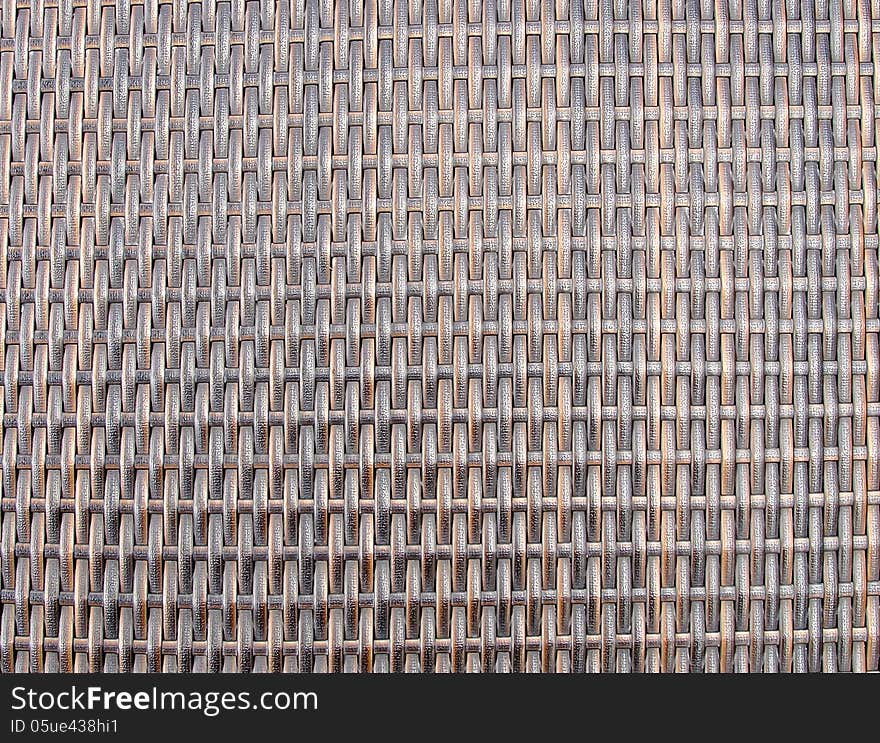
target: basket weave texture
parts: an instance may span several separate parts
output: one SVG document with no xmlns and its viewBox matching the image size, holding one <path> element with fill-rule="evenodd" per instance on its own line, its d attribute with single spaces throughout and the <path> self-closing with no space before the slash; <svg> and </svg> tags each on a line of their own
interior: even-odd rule
<svg viewBox="0 0 880 743">
<path fill-rule="evenodd" d="M 877 0 L 284 0 L 280 2 L 0 1 L 0 383 L 2 528 L 0 662 L 3 671 L 874 671 L 880 658 L 880 317 L 878 313 L 878 155 L 880 4 Z"/>
</svg>

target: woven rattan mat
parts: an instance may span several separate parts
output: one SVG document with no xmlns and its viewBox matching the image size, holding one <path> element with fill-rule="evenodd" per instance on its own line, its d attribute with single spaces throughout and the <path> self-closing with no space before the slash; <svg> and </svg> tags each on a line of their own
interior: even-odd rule
<svg viewBox="0 0 880 743">
<path fill-rule="evenodd" d="M 215 2 L 3 0 L 0 4 L 0 409 L 2 416 L 2 616 L 0 662 L 4 671 L 871 671 L 880 657 L 880 342 L 877 192 L 880 6 L 876 0 L 478 0 Z"/>
</svg>

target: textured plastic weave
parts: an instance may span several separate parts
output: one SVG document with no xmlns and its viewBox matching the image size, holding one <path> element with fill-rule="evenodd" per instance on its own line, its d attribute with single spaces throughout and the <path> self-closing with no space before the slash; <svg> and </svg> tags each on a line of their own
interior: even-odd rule
<svg viewBox="0 0 880 743">
<path fill-rule="evenodd" d="M 880 658 L 880 318 L 878 314 L 878 132 L 880 4 L 877 0 L 586 0 L 388 0 L 245 2 L 1 0 L 0 19 L 0 412 L 2 416 L 2 671 L 872 671 Z"/>
</svg>

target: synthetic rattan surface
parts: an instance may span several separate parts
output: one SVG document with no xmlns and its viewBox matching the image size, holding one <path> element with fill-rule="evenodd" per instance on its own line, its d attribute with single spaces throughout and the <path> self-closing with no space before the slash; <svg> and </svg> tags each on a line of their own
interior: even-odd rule
<svg viewBox="0 0 880 743">
<path fill-rule="evenodd" d="M 4 0 L 0 6 L 0 408 L 2 415 L 2 670 L 195 670 L 864 671 L 877 669 L 880 652 L 880 344 L 877 191 L 880 12 L 878 0 L 598 0 L 405 0 L 160 3 Z"/>
</svg>

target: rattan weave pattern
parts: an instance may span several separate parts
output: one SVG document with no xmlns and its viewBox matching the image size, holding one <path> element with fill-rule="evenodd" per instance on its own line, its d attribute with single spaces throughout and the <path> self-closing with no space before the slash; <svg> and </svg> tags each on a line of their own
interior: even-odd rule
<svg viewBox="0 0 880 743">
<path fill-rule="evenodd" d="M 0 1 L 0 401 L 2 424 L 2 614 L 0 662 L 3 671 L 871 671 L 880 658 L 880 341 L 877 192 L 880 7 L 878 0 L 299 0 L 275 2 Z"/>
</svg>

